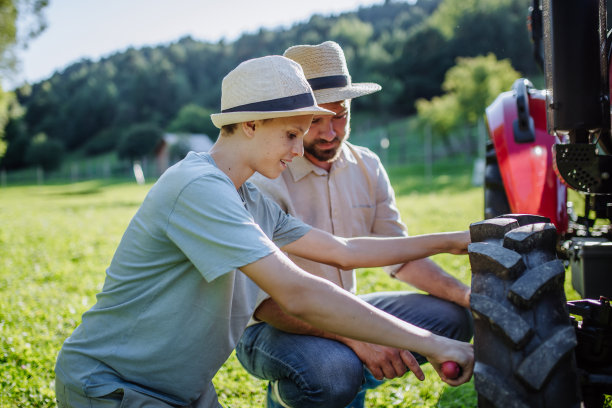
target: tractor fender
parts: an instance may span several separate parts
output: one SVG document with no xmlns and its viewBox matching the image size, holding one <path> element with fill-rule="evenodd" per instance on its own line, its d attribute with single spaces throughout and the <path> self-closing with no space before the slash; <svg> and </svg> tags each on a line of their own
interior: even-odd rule
<svg viewBox="0 0 612 408">
<path fill-rule="evenodd" d="M 567 188 L 556 176 L 553 165 L 552 145 L 560 142 L 558 138 L 547 133 L 546 110 L 546 92 L 533 89 L 529 81 L 521 78 L 514 83 L 512 91 L 501 93 L 486 110 L 486 118 L 488 131 L 496 153 L 500 172 L 511 213 L 535 214 L 549 218 L 560 233 L 566 232 L 568 225 L 567 200 Z"/>
</svg>

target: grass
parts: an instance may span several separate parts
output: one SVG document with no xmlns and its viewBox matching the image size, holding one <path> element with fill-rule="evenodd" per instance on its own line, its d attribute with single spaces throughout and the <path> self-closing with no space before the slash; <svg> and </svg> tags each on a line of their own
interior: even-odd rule
<svg viewBox="0 0 612 408">
<path fill-rule="evenodd" d="M 151 186 L 107 181 L 90 181 L 72 184 L 47 186 L 24 186 L 0 188 L 0 320 L 0 407 L 54 407 L 54 362 L 62 343 L 79 323 L 81 314 L 95 303 L 95 294 L 101 289 L 105 270 L 126 226 Z M 388 170 L 396 191 L 398 206 L 411 233 L 415 234 L 468 228 L 469 223 L 482 219 L 483 195 L 481 188 L 470 186 L 471 164 L 462 160 L 435 164 L 431 177 L 426 177 L 423 166 L 398 167 Z M 413 406 L 432 407 L 476 407 L 476 396 L 472 382 L 456 388 L 445 386 L 429 366 L 425 366 L 426 379 L 422 384 L 411 375 L 390 381 L 367 395 L 367 407 Z M 232 355 L 214 379 L 221 403 L 226 407 L 263 407 L 265 398 L 265 383 L 248 375 Z M 388 278 L 380 269 L 359 270 L 359 292 L 404 289 L 400 283 Z M 464 256 L 439 255 L 434 258 L 437 262 L 464 282 L 469 283 L 470 275 L 468 258 Z"/>
</svg>

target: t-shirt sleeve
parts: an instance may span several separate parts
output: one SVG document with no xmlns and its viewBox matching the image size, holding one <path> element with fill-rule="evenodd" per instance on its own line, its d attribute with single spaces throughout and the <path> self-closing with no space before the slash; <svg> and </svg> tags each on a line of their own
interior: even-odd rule
<svg viewBox="0 0 612 408">
<path fill-rule="evenodd" d="M 266 197 L 266 201 L 277 210 L 278 220 L 274 232 L 273 241 L 278 247 L 282 247 L 295 241 L 303 236 L 313 228 L 302 221 L 286 213 L 273 201 Z"/>
<path fill-rule="evenodd" d="M 211 281 L 219 276 L 265 257 L 275 250 L 275 245 L 264 233 L 244 206 L 233 185 L 227 180 L 217 174 L 208 174 L 191 182 L 179 193 L 168 219 L 167 235 L 183 252 L 200 272 L 207 281 Z"/>
<path fill-rule="evenodd" d="M 251 182 L 247 182 L 246 187 L 248 191 L 248 197 L 254 204 L 255 218 L 260 225 L 271 223 L 269 228 L 265 228 L 266 231 L 271 231 L 271 239 L 278 247 L 282 247 L 295 241 L 300 238 L 313 228 L 306 224 L 301 220 L 286 213 L 273 198 L 267 195 Z"/>
</svg>

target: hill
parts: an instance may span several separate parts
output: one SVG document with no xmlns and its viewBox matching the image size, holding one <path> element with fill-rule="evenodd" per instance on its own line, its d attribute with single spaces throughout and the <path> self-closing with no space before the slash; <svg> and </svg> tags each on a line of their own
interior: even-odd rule
<svg viewBox="0 0 612 408">
<path fill-rule="evenodd" d="M 382 92 L 355 101 L 353 109 L 370 112 L 378 121 L 414 114 L 414 100 L 439 95 L 444 73 L 455 64 L 456 57 L 481 55 L 492 52 L 499 58 L 509 58 L 514 66 L 525 75 L 536 72 L 525 22 L 529 0 L 474 0 L 459 2 L 455 0 L 420 0 L 413 2 L 387 0 L 382 4 L 332 16 L 313 15 L 309 20 L 284 29 L 270 30 L 262 29 L 255 33 L 244 34 L 233 42 L 205 42 L 186 37 L 169 44 L 124 51 L 96 61 L 82 60 L 40 82 L 15 90 L 23 114 L 14 116 L 7 126 L 5 134 L 8 150 L 0 162 L 0 168 L 11 170 L 28 166 L 28 150 L 34 142 L 53 141 L 56 151 L 61 146 L 66 152 L 93 155 L 115 150 L 123 135 L 134 125 L 149 124 L 165 130 L 186 125 L 178 120 L 183 109 L 198 107 L 201 118 L 217 111 L 220 97 L 220 87 L 223 76 L 243 60 L 270 54 L 280 54 L 291 45 L 335 40 L 343 46 L 354 81 L 376 81 L 384 87 Z M 205 119 L 200 132 L 216 137 L 216 129 Z"/>
</svg>

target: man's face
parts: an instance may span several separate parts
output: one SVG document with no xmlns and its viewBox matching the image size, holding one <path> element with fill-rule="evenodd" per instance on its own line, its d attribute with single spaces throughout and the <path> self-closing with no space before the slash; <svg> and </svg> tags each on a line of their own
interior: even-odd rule
<svg viewBox="0 0 612 408">
<path fill-rule="evenodd" d="M 324 108 L 335 112 L 335 116 L 325 115 L 315 115 L 309 130 L 304 139 L 304 154 L 309 160 L 315 164 L 320 163 L 328 163 L 332 162 L 338 157 L 341 144 L 348 138 L 349 132 L 349 101 L 340 101 L 318 105 Z"/>
</svg>

